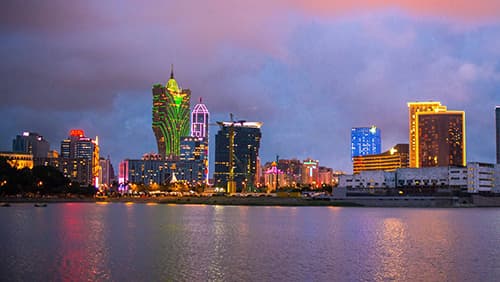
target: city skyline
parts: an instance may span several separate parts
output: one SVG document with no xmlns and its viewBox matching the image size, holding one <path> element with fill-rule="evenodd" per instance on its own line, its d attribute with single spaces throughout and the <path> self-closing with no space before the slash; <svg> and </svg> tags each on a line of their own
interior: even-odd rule
<svg viewBox="0 0 500 282">
<path fill-rule="evenodd" d="M 197 20 L 193 23 L 182 17 L 164 17 L 156 11 L 176 9 L 187 12 L 187 3 L 157 3 L 151 6 L 124 2 L 120 11 L 106 5 L 78 4 L 70 9 L 56 2 L 31 5 L 2 3 L 2 35 L 5 43 L 0 50 L 4 60 L 0 68 L 3 74 L 1 116 L 16 117 L 0 125 L 0 150 L 10 150 L 11 138 L 24 131 L 40 132 L 54 147 L 71 128 L 84 128 L 91 136 L 100 136 L 103 155 L 110 155 L 114 164 L 125 158 L 139 158 L 143 153 L 157 151 L 150 125 L 151 84 L 166 80 L 170 63 L 174 63 L 179 77 L 193 92 L 193 97 L 203 97 L 213 120 L 226 120 L 229 113 L 235 113 L 237 119 L 260 120 L 266 124 L 262 130 L 261 159 L 272 160 L 276 154 L 286 158 L 315 158 L 328 167 L 350 171 L 349 129 L 373 123 L 384 131 L 383 144 L 391 145 L 408 142 L 407 101 L 440 101 L 449 108 L 465 111 L 467 116 L 467 159 L 471 161 L 495 162 L 495 129 L 494 108 L 499 102 L 500 75 L 498 64 L 500 45 L 499 5 L 492 1 L 477 3 L 461 2 L 453 7 L 432 3 L 424 7 L 413 1 L 403 4 L 373 2 L 369 5 L 329 3 L 274 3 L 265 9 L 262 2 L 255 2 L 255 8 L 216 1 L 209 7 L 197 4 L 198 9 L 189 10 Z M 233 15 L 240 20 L 228 25 L 219 11 Z M 213 14 L 202 12 L 215 9 Z"/>
</svg>

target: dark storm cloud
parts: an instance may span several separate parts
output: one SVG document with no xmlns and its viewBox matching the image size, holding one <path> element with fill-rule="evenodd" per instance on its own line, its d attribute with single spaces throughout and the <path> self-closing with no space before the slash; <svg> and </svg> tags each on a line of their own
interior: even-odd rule
<svg viewBox="0 0 500 282">
<path fill-rule="evenodd" d="M 146 3 L 114 1 L 3 1 L 0 10 L 1 96 L 0 114 L 4 119 L 0 126 L 2 150 L 8 150 L 14 136 L 24 130 L 33 130 L 45 135 L 55 150 L 70 128 L 83 127 L 89 136 L 99 135 L 102 155 L 109 155 L 116 162 L 127 157 L 135 158 L 156 149 L 151 127 L 151 84 L 168 80 L 171 62 L 175 64 L 176 77 L 181 86 L 193 90 L 192 104 L 202 96 L 212 114 L 212 121 L 227 119 L 230 111 L 239 119 L 263 121 L 262 161 L 272 160 L 275 153 L 285 158 L 316 158 L 323 164 L 350 171 L 350 127 L 376 125 L 382 129 L 383 149 L 407 140 L 407 101 L 438 100 L 450 108 L 467 111 L 468 160 L 493 161 L 493 107 L 499 100 L 500 25 L 493 20 L 500 9 L 494 9 L 496 2 L 486 1 L 473 5 L 460 0 L 457 5 L 444 5 L 445 1 L 436 1 L 422 6 L 416 2 L 369 1 L 370 5 L 347 4 L 342 1 L 318 1 L 311 5 L 303 1 L 284 1 L 237 3 L 233 1 L 177 2 L 154 1 Z M 6 117 L 17 117 L 7 122 Z"/>
</svg>

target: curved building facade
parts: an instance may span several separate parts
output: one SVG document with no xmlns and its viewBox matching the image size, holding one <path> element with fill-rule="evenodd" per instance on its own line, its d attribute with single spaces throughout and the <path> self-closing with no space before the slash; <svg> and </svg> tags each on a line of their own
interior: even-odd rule
<svg viewBox="0 0 500 282">
<path fill-rule="evenodd" d="M 152 90 L 153 96 L 152 119 L 152 128 L 156 138 L 158 150 L 158 154 L 165 158 L 174 158 L 180 156 L 180 139 L 184 136 L 189 136 L 190 128 L 190 103 L 191 91 L 188 89 L 182 89 L 178 84 L 174 78 L 173 67 L 170 78 L 165 86 L 158 84 L 154 85 Z"/>
</svg>

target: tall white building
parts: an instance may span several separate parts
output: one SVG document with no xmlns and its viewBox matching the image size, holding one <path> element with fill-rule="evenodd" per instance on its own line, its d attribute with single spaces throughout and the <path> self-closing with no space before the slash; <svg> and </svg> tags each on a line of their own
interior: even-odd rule
<svg viewBox="0 0 500 282">
<path fill-rule="evenodd" d="M 191 117 L 191 137 L 197 137 L 208 138 L 209 112 L 206 106 L 202 102 L 201 97 L 199 103 L 194 106 Z"/>
</svg>

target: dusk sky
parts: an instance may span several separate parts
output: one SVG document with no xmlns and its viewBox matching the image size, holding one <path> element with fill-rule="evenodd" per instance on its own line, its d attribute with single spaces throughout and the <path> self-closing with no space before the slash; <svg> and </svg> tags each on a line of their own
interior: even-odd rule
<svg viewBox="0 0 500 282">
<path fill-rule="evenodd" d="M 194 1 L 190 0 L 174 1 L 40 1 L 2 0 L 0 6 L 1 104 L 0 151 L 12 150 L 12 138 L 24 131 L 34 131 L 44 136 L 56 151 L 71 128 L 83 128 L 89 137 L 99 136 L 102 157 L 109 154 L 115 166 L 124 158 L 140 158 L 144 153 L 157 151 L 151 124 L 152 84 L 167 82 L 173 62 L 177 83 L 192 90 L 192 107 L 201 96 L 211 113 L 211 122 L 227 120 L 232 112 L 237 120 L 262 121 L 261 161 L 272 161 L 278 153 L 281 158 L 318 159 L 321 165 L 351 172 L 350 147 L 350 128 L 375 125 L 382 130 L 382 151 L 398 143 L 408 143 L 408 101 L 441 101 L 450 110 L 466 111 L 467 161 L 495 162 L 494 107 L 500 104 L 500 0 L 479 0 L 335 1 L 278 0 L 274 1 Z M 211 129 L 211 151 L 215 149 L 213 137 L 218 128 Z"/>
</svg>

